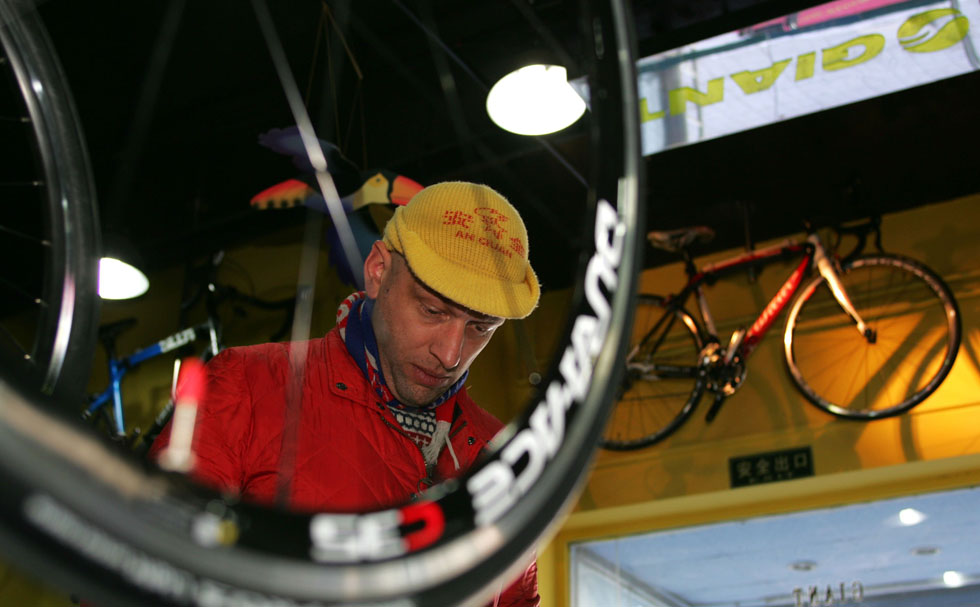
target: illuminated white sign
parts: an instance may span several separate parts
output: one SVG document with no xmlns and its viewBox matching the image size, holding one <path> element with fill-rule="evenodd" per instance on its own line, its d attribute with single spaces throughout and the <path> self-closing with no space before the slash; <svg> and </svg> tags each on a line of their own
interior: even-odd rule
<svg viewBox="0 0 980 607">
<path fill-rule="evenodd" d="M 848 585 L 841 583 L 837 587 L 829 585 L 825 588 L 818 586 L 810 586 L 804 595 L 803 588 L 794 588 L 793 594 L 795 601 L 795 607 L 824 607 L 863 603 L 864 593 L 863 585 L 856 581 Z"/>
<path fill-rule="evenodd" d="M 892 0 L 840 0 L 643 59 L 637 63 L 639 86 L 643 154 L 648 155 L 681 145 L 698 142 L 963 74 L 980 69 L 976 48 L 980 43 L 980 2 L 939 2 L 927 4 Z"/>
</svg>

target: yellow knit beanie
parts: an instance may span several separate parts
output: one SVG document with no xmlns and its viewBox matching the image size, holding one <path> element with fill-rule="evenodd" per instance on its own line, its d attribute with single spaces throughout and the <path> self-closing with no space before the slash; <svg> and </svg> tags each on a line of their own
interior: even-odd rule
<svg viewBox="0 0 980 607">
<path fill-rule="evenodd" d="M 505 318 L 525 318 L 536 307 L 540 293 L 539 283 L 528 259 L 528 240 L 525 226 L 516 209 L 501 195 L 488 186 L 465 182 L 444 182 L 427 187 L 414 196 L 407 205 L 399 207 L 386 225 L 383 239 L 388 248 L 403 254 L 415 276 L 427 286 L 453 302 L 480 313 Z"/>
</svg>

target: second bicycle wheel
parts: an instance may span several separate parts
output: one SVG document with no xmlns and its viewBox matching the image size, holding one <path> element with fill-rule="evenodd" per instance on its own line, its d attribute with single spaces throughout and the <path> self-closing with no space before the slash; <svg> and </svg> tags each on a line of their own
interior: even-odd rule
<svg viewBox="0 0 980 607">
<path fill-rule="evenodd" d="M 70 398 L 78 396 L 88 379 L 95 342 L 95 322 L 100 304 L 96 295 L 98 235 L 94 193 L 87 155 L 71 98 L 65 86 L 61 70 L 33 6 L 23 2 L 7 0 L 0 2 L 0 139 L 4 161 L 0 165 L 0 194 L 4 198 L 0 216 L 0 247 L 7 262 L 0 277 L 0 362 L 10 377 L 33 389 L 58 397 L 58 407 L 68 416 L 76 413 Z"/>
<path fill-rule="evenodd" d="M 663 297 L 641 293 L 638 297 L 626 373 L 619 397 L 602 437 L 602 446 L 611 450 L 634 450 L 654 444 L 676 431 L 690 416 L 704 391 L 704 383 L 699 373 L 698 359 L 702 344 L 693 318 L 683 309 L 672 311 L 665 307 Z"/>
<path fill-rule="evenodd" d="M 900 414 L 915 406 L 932 393 L 948 374 L 956 357 L 961 337 L 959 313 L 953 295 L 942 280 L 922 264 L 900 256 L 883 254 L 857 258 L 842 268 L 841 281 L 857 312 L 874 333 L 871 339 L 861 335 L 851 319 L 838 304 L 823 277 L 818 277 L 805 287 L 793 305 L 788 317 L 784 341 L 785 357 L 793 380 L 805 396 L 817 406 L 837 416 L 856 419 L 873 419 Z"/>
</svg>

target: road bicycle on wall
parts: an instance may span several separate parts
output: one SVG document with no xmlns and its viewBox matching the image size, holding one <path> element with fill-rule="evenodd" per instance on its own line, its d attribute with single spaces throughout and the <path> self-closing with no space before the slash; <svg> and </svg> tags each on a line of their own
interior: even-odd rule
<svg viewBox="0 0 980 607">
<path fill-rule="evenodd" d="M 0 551 L 3 557 L 42 575 L 45 581 L 99 604 L 249 605 L 429 605 L 482 604 L 571 504 L 596 444 L 625 352 L 624 325 L 631 316 L 639 241 L 635 228 L 644 224 L 637 199 L 641 181 L 635 64 L 628 6 L 619 0 L 577 3 L 580 43 L 566 49 L 582 66 L 590 99 L 586 133 L 591 146 L 587 168 L 558 162 L 557 170 L 581 183 L 584 222 L 563 238 L 582 244 L 569 319 L 544 377 L 525 411 L 507 426 L 494 450 L 462 479 L 435 487 L 412 503 L 364 513 L 292 512 L 253 504 L 194 485 L 187 478 L 132 459 L 77 419 L 82 385 L 73 381 L 67 392 L 49 389 L 51 377 L 87 376 L 95 336 L 95 260 L 99 251 L 97 231 L 79 243 L 75 213 L 95 218 L 88 165 L 71 99 L 33 0 L 0 0 L 0 32 L 4 61 L 0 63 L 18 109 L 12 120 L 25 125 L 27 142 L 42 151 L 35 182 L 44 197 L 42 238 L 58 255 L 38 255 L 63 306 L 37 319 L 42 380 L 26 377 L 14 363 L 0 367 Z M 265 2 L 254 0 L 227 10 L 252 10 L 283 85 L 281 90 L 305 141 L 317 141 Z M 297 326 L 302 329 L 314 291 L 304 277 L 297 287 Z M 339 209 L 324 172 L 316 173 L 326 199 Z M 82 193 L 58 187 L 75 177 Z M 315 145 L 307 146 L 312 165 L 318 166 Z M 429 38 L 435 32 L 410 15 Z M 51 135 L 66 137 L 71 145 L 49 141 Z M 313 246 L 299 266 L 318 255 Z M 532 28 L 542 27 L 537 19 L 526 19 Z"/>
<path fill-rule="evenodd" d="M 811 404 L 841 418 L 869 420 L 902 414 L 932 394 L 949 373 L 957 354 L 961 338 L 960 314 L 952 292 L 937 274 L 916 260 L 881 252 L 880 221 L 873 219 L 864 224 L 837 229 L 837 245 L 843 233 L 858 238 L 853 251 L 842 258 L 833 256 L 813 229 L 800 241 L 790 241 L 698 268 L 689 250 L 694 243 L 710 240 L 714 232 L 705 227 L 648 233 L 652 246 L 681 255 L 688 280 L 678 294 L 667 296 L 639 294 L 626 374 L 617 403 L 602 437 L 602 447 L 613 450 L 639 449 L 665 439 L 688 420 L 706 391 L 713 399 L 705 420 L 711 422 L 723 404 L 745 381 L 749 357 L 784 308 L 790 305 L 783 336 L 784 359 L 792 382 Z M 752 325 L 735 329 L 726 344 L 722 341 L 703 290 L 721 277 L 748 268 L 758 268 L 789 259 L 799 259 L 795 268 Z M 859 256 L 869 234 L 874 232 L 878 253 Z M 700 321 L 685 308 L 692 297 L 696 303 Z"/>
</svg>

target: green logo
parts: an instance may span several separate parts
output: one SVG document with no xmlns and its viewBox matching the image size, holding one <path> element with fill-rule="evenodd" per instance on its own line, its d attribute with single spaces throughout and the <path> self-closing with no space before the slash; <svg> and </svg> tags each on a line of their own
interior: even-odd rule
<svg viewBox="0 0 980 607">
<path fill-rule="evenodd" d="M 930 10 L 912 16 L 900 26 L 897 33 L 900 43 L 905 50 L 916 52 L 932 52 L 945 49 L 957 43 L 967 35 L 969 24 L 968 18 L 956 10 L 951 8 Z"/>
</svg>

